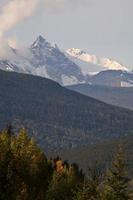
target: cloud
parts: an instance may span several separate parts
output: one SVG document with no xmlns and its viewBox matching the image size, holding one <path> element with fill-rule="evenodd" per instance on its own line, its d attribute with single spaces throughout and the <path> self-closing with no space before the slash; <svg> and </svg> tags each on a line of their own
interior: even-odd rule
<svg viewBox="0 0 133 200">
<path fill-rule="evenodd" d="M 4 34 L 13 28 L 24 20 L 33 15 L 33 14 L 37 8 L 40 1 L 41 0 L 9 0 L 4 4 L 0 4 L 1 8 L 0 13 L 0 57 L 4 59 L 14 58 L 14 54 L 10 46 L 14 48 L 20 48 L 21 46 L 18 42 L 16 38 L 14 37 L 6 38 Z"/>
<path fill-rule="evenodd" d="M 71 5 L 72 7 L 72 8 L 79 4 L 83 4 L 83 2 L 87 1 L 91 1 L 89 0 L 0 0 L 1 1 L 0 4 L 0 57 L 6 58 L 8 57 L 12 57 L 12 52 L 10 46 L 14 48 L 18 48 L 18 49 L 22 47 L 18 42 L 16 38 L 16 37 L 5 38 L 5 33 L 9 31 L 23 21 L 32 16 L 37 9 L 40 4 L 43 9 L 44 7 L 43 12 L 44 10 L 46 11 L 48 10 L 53 12 L 57 12 L 60 10 L 69 9 Z"/>
<path fill-rule="evenodd" d="M 0 58 L 5 59 L 9 59 L 14 57 L 14 54 L 12 50 L 9 45 L 8 40 L 3 37 L 0 37 Z"/>
<path fill-rule="evenodd" d="M 21 22 L 32 15 L 36 9 L 39 2 L 39 0 L 11 0 L 8 2 L 2 7 L 0 17 L 0 36 L 4 35 L 4 33 L 8 31 Z"/>
<path fill-rule="evenodd" d="M 68 4 L 73 5 L 73 7 L 74 7 L 79 4 L 82 5 L 86 2 L 91 0 L 9 0 L 3 5 L 4 4 L 0 4 L 1 9 L 0 10 L 0 36 L 4 35 L 5 33 L 6 32 L 13 28 L 19 23 L 20 23 L 24 20 L 33 15 L 39 4 L 42 6 L 42 4 L 44 5 L 44 9 L 47 10 L 53 11 L 57 11 L 68 7 Z"/>
<path fill-rule="evenodd" d="M 11 37 L 9 39 L 8 37 L 8 42 L 9 46 L 12 46 L 10 47 L 17 49 L 21 47 L 19 46 L 21 46 L 16 37 Z"/>
<path fill-rule="evenodd" d="M 89 3 L 90 3 L 91 0 L 41 0 L 41 1 L 44 5 L 44 9 L 49 11 L 56 12 L 63 10 L 61 11 L 63 11 L 67 9 L 74 8 L 75 8 L 79 5 L 81 6 L 85 6 Z"/>
</svg>

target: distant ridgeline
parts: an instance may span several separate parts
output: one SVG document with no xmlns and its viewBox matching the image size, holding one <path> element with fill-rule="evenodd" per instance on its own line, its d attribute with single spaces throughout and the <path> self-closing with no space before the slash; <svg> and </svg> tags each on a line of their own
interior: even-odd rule
<svg viewBox="0 0 133 200">
<path fill-rule="evenodd" d="M 29 131 L 30 135 L 33 135 L 37 140 L 40 146 L 47 151 L 50 151 L 60 149 L 64 149 L 94 144 L 113 138 L 123 137 L 124 135 L 133 135 L 133 112 L 129 110 L 113 106 L 69 90 L 62 87 L 57 83 L 48 79 L 22 74 L 11 72 L 0 71 L 0 128 L 5 127 L 8 123 L 12 123 L 13 127 L 17 130 L 22 127 L 26 127 Z"/>
<path fill-rule="evenodd" d="M 67 87 L 69 89 L 91 97 L 107 103 L 110 104 L 117 106 L 119 106 L 133 110 L 133 87 L 112 87 L 100 85 L 81 84 L 80 84 L 76 85 L 74 85 Z"/>
</svg>

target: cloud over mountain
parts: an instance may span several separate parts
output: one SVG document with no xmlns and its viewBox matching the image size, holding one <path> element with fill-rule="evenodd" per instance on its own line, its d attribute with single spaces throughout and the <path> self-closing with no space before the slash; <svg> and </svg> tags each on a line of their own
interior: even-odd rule
<svg viewBox="0 0 133 200">
<path fill-rule="evenodd" d="M 11 29 L 16 25 L 22 21 L 26 19 L 26 18 L 31 16 L 35 10 L 38 3 L 38 0 L 13 0 L 11 1 L 10 1 L 2 7 L 1 11 L 0 20 L 0 34 L 2 35 L 7 31 Z"/>
</svg>

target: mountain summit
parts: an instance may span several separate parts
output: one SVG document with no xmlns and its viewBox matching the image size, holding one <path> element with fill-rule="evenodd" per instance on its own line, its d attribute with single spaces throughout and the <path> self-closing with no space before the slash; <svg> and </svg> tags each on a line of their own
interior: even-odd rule
<svg viewBox="0 0 133 200">
<path fill-rule="evenodd" d="M 35 68 L 34 74 L 37 75 L 46 77 L 51 79 L 63 85 L 75 84 L 79 82 L 83 82 L 85 78 L 84 77 L 81 72 L 78 66 L 68 58 L 66 56 L 58 47 L 57 45 L 53 46 L 48 42 L 41 36 L 39 36 L 35 42 L 31 45 L 30 50 L 32 57 L 31 62 L 32 64 Z"/>
<path fill-rule="evenodd" d="M 22 73 L 26 73 L 51 79 L 61 84 L 62 85 L 68 85 L 80 83 L 85 82 L 86 77 L 83 75 L 79 67 L 66 56 L 63 51 L 61 51 L 57 45 L 52 46 L 54 45 L 50 44 L 45 38 L 43 38 L 40 34 L 30 47 L 22 51 L 21 50 L 21 49 L 12 51 L 12 57 L 2 58 L 0 55 L 0 69 Z M 11 49 L 11 47 L 8 48 Z"/>
<path fill-rule="evenodd" d="M 47 42 L 45 38 L 40 35 L 39 35 L 36 40 L 35 40 L 31 46 L 31 48 L 42 48 L 48 46 L 46 47 L 51 47 L 50 43 Z"/>
<path fill-rule="evenodd" d="M 29 47 L 22 50 L 20 49 L 12 49 L 9 45 L 8 50 L 10 50 L 10 55 L 7 54 L 6 58 L 0 55 L 0 69 L 22 73 L 26 73 L 47 78 L 51 79 L 63 85 L 70 85 L 84 83 L 92 83 L 90 82 L 93 73 L 93 76 L 95 72 L 99 72 L 104 70 L 113 69 L 117 70 L 119 69 L 127 71 L 127 68 L 117 62 L 107 58 L 100 58 L 94 55 L 90 55 L 83 51 L 79 49 L 75 49 L 73 48 L 66 51 L 68 52 L 63 52 L 57 45 L 53 45 L 40 35 Z"/>
<path fill-rule="evenodd" d="M 116 61 L 109 58 L 105 58 L 99 57 L 98 56 L 89 54 L 84 51 L 80 49 L 70 48 L 72 49 L 68 49 L 66 52 L 69 56 L 69 58 L 79 65 L 80 65 L 83 70 L 85 70 L 86 67 L 86 73 L 94 72 L 98 72 L 104 70 L 121 70 L 128 71 L 127 67 L 123 65 Z M 91 63 L 92 67 L 90 69 L 90 65 Z"/>
</svg>

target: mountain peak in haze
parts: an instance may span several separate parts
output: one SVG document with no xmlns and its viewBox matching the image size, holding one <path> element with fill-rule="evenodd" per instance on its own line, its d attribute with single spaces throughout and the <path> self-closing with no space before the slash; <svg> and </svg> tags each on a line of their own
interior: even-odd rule
<svg viewBox="0 0 133 200">
<path fill-rule="evenodd" d="M 85 54 L 86 54 L 86 52 L 80 49 L 76 48 L 71 48 L 67 50 L 68 53 L 74 56 L 79 56 Z"/>
<path fill-rule="evenodd" d="M 23 73 L 27 73 L 51 79 L 63 85 L 69 85 L 83 83 L 89 83 L 90 85 L 92 79 L 92 75 L 93 75 L 99 72 L 111 69 L 127 71 L 127 68 L 116 61 L 112 60 L 108 58 L 101 58 L 95 55 L 90 55 L 83 51 L 79 49 L 75 49 L 73 48 L 68 50 L 67 53 L 62 51 L 57 45 L 53 45 L 50 43 L 43 37 L 40 34 L 36 39 L 31 46 L 22 50 L 20 49 L 13 49 L 10 47 L 7 48 L 6 57 L 1 53 L 0 56 L 0 69 L 9 71 L 13 71 Z"/>
<path fill-rule="evenodd" d="M 46 39 L 42 36 L 40 34 L 31 46 L 31 48 L 38 48 L 36 47 L 40 48 L 47 47 L 51 47 L 51 45 L 48 41 L 47 43 Z"/>
<path fill-rule="evenodd" d="M 100 66 L 104 68 L 101 70 L 120 70 L 129 71 L 126 66 L 125 66 L 121 64 L 115 60 L 109 58 L 103 57 L 105 58 L 94 55 L 88 54 L 88 53 L 80 49 L 73 48 L 69 49 L 66 52 L 70 57 L 76 59 L 85 63 L 91 64 L 99 66 L 100 69 Z M 78 64 L 77 61 L 76 63 Z"/>
</svg>

